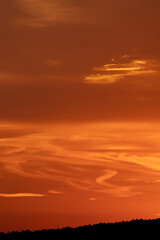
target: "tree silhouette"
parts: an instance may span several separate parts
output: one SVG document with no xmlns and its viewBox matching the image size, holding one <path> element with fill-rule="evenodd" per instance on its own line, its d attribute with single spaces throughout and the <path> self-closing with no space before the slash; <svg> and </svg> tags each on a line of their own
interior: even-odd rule
<svg viewBox="0 0 160 240">
<path fill-rule="evenodd" d="M 118 222 L 112 223 L 101 223 L 93 225 L 87 225 L 74 228 L 67 227 L 62 229 L 55 229 L 34 231 L 34 232 L 27 230 L 28 231 L 16 232 L 0 233 L 0 240 L 33 240 L 31 239 L 37 240 L 42 239 L 46 240 L 53 239 L 57 239 L 57 237 L 66 237 L 64 238 L 69 237 L 75 239 L 84 238 L 89 239 L 87 238 L 95 237 L 98 239 L 114 239 L 122 237 L 126 239 L 131 239 L 133 238 L 138 239 L 141 237 L 147 237 L 151 236 L 153 240 L 155 235 L 157 239 L 158 235 L 159 237 L 160 227 L 160 219 L 145 220 L 141 219 L 140 220 L 136 219 L 135 220 Z"/>
</svg>

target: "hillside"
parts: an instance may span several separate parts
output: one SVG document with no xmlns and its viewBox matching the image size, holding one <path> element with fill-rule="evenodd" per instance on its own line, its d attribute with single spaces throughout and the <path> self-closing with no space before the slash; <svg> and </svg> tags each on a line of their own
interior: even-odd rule
<svg viewBox="0 0 160 240">
<path fill-rule="evenodd" d="M 69 227 L 61 229 L 54 229 L 46 230 L 34 231 L 34 232 L 27 230 L 28 231 L 16 232 L 11 232 L 6 234 L 4 233 L 0 233 L 0 240 L 12 240 L 45 239 L 45 240 L 52 239 L 57 239 L 57 237 L 74 237 L 74 239 L 76 239 L 80 237 L 98 237 L 98 239 L 111 239 L 110 236 L 113 238 L 118 236 L 119 237 L 124 237 L 128 239 L 130 239 L 133 237 L 145 237 L 152 236 L 152 237 L 156 236 L 158 237 L 160 230 L 160 217 L 159 219 L 147 220 L 134 220 L 123 222 L 125 221 L 113 223 L 98 223 L 100 224 L 82 226 L 75 228 L 71 228 Z"/>
</svg>

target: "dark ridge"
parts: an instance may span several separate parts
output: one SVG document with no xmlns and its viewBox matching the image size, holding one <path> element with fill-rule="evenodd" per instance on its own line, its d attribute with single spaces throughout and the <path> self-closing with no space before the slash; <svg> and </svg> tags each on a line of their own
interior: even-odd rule
<svg viewBox="0 0 160 240">
<path fill-rule="evenodd" d="M 139 239 L 139 237 L 147 237 L 151 236 L 153 240 L 155 235 L 158 240 L 160 236 L 160 218 L 156 219 L 148 219 L 150 220 L 137 219 L 129 221 L 125 221 L 112 223 L 102 223 L 91 225 L 87 225 L 74 228 L 66 227 L 67 228 L 57 229 L 42 230 L 32 231 L 28 230 L 19 232 L 17 231 L 10 232 L 6 233 L 0 232 L 0 240 L 27 240 L 46 239 L 44 240 L 53 239 L 58 239 L 55 237 L 74 237 L 74 239 L 78 239 L 80 237 L 88 237 L 95 237 L 99 239 L 114 239 L 114 237 L 123 237 L 126 239 L 132 239 L 132 237 Z"/>
</svg>

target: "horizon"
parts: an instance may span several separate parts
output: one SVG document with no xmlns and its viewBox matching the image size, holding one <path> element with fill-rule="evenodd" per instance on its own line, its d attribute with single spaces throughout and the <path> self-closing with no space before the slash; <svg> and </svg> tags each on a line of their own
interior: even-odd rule
<svg viewBox="0 0 160 240">
<path fill-rule="evenodd" d="M 138 223 L 143 222 L 148 222 L 152 221 L 152 222 L 160 220 L 160 218 L 150 219 L 144 219 L 140 218 L 138 219 L 134 219 L 123 221 L 125 220 L 120 221 L 110 222 L 102 222 L 90 224 L 82 225 L 78 225 L 73 227 L 67 226 L 65 226 L 61 228 L 57 227 L 58 228 L 39 229 L 33 229 L 35 230 L 28 229 L 24 229 L 19 231 L 15 230 L 6 232 L 0 232 L 0 234 L 6 234 L 17 233 L 28 232 L 28 231 L 32 233 L 41 231 L 60 230 L 71 229 L 75 229 L 75 230 L 79 228 L 91 227 L 95 227 L 99 225 L 109 225 L 124 224 L 136 222 Z"/>
<path fill-rule="evenodd" d="M 28 229 L 32 230 L 80 226 L 102 222 L 111 222 L 138 219 L 157 219 L 160 215 L 160 140 L 160 49 L 159 45 L 160 33 L 160 17 L 159 12 L 160 4 L 159 0 L 108 0 L 12 0 L 0 2 L 1 33 L 0 44 L 1 48 L 0 63 L 0 232 Z"/>
</svg>

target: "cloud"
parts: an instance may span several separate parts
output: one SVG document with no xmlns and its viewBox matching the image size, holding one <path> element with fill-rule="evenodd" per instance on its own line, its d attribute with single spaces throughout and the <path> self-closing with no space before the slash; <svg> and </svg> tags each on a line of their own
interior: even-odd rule
<svg viewBox="0 0 160 240">
<path fill-rule="evenodd" d="M 0 72 L 0 83 L 6 82 L 10 82 L 13 81 L 14 82 L 16 78 L 16 82 L 20 82 L 23 78 L 23 80 L 27 79 L 22 75 L 13 73 L 4 72 Z"/>
<path fill-rule="evenodd" d="M 47 59 L 43 62 L 46 62 L 44 63 L 51 67 L 56 68 L 60 67 L 62 65 L 62 61 L 53 59 Z"/>
<path fill-rule="evenodd" d="M 42 194 L 28 193 L 7 193 L 9 194 L 4 193 L 0 193 L 0 197 L 10 198 L 14 198 L 29 197 L 43 197 L 46 196 Z"/>
<path fill-rule="evenodd" d="M 86 83 L 95 84 L 107 84 L 114 83 L 121 80 L 125 79 L 125 78 L 130 76 L 134 77 L 140 75 L 144 76 L 150 74 L 152 74 L 156 72 L 153 68 L 154 67 L 152 63 L 151 64 L 148 60 L 142 59 L 130 59 L 130 55 L 125 55 L 121 57 L 119 58 L 121 59 L 112 59 L 112 63 L 106 64 L 102 66 L 98 67 L 93 67 L 93 71 L 98 73 L 94 74 L 91 74 L 87 76 L 83 77 Z"/>
<path fill-rule="evenodd" d="M 156 153 L 152 152 L 154 153 L 147 155 L 149 154 L 142 154 L 144 155 L 138 154 L 130 154 L 130 155 L 123 153 L 120 154 L 118 158 L 123 160 L 123 161 L 127 160 L 128 162 L 132 162 L 136 163 L 145 167 L 147 167 L 154 170 L 158 170 L 159 172 L 160 168 L 160 154 L 158 153 Z"/>
<path fill-rule="evenodd" d="M 33 81 L 33 77 L 25 75 L 20 73 L 19 75 L 19 73 L 11 72 L 0 72 L 0 84 L 6 83 L 5 84 L 9 82 L 10 83 L 17 83 L 21 84 L 22 82 L 25 83 L 23 82 Z"/>
<path fill-rule="evenodd" d="M 51 194 L 63 194 L 63 192 L 61 192 L 53 190 L 51 190 L 47 191 Z"/>
<path fill-rule="evenodd" d="M 105 173 L 106 171 L 105 175 L 102 176 L 97 178 L 96 181 L 97 183 L 102 185 L 106 185 L 106 180 L 108 180 L 113 177 L 117 175 L 118 173 L 118 172 L 114 170 L 115 171 L 111 170 L 106 170 Z"/>
<path fill-rule="evenodd" d="M 30 26 L 35 27 L 43 27 L 47 25 L 45 24 L 58 20 L 62 20 L 62 17 L 63 19 L 65 13 L 64 9 L 59 6 L 56 0 L 55 2 L 49 0 L 45 1 L 31 0 L 23 0 L 21 1 L 17 1 L 17 3 L 27 14 L 28 12 L 28 16 L 27 18 L 19 19 L 19 23 Z"/>
<path fill-rule="evenodd" d="M 1 179 L 8 181 L 8 176 L 14 176 L 19 181 L 28 180 L 43 181 L 46 185 L 44 191 L 50 194 L 62 194 L 71 190 L 89 192 L 93 194 L 106 194 L 118 197 L 130 197 L 144 192 L 144 185 L 149 183 L 159 185 L 159 142 L 160 130 L 159 125 L 152 126 L 143 124 L 117 123 L 118 124 L 100 123 L 95 124 L 77 125 L 52 125 L 41 128 L 37 126 L 28 126 L 30 133 L 25 124 L 24 128 L 25 130 L 22 135 L 16 135 L 10 138 L 1 138 L 0 145 L 1 154 L 0 159 L 0 171 Z M 1 128 L 6 128 L 7 136 L 13 128 L 17 129 L 23 127 L 16 124 L 10 125 L 1 124 Z M 13 197 L 28 196 L 28 193 L 20 193 L 16 194 L 2 194 L 1 197 Z M 30 188 L 30 191 L 41 191 L 41 185 L 37 188 Z M 7 188 L 12 192 L 13 186 L 8 183 Z M 56 189 L 62 189 L 60 191 L 50 188 L 56 184 Z M 6 191 L 5 184 L 1 191 Z M 23 189 L 13 189 L 18 192 Z M 133 180 L 138 178 L 138 182 Z M 31 133 L 32 128 L 35 130 Z"/>
<path fill-rule="evenodd" d="M 90 197 L 92 198 L 89 198 L 90 201 L 96 201 L 96 198 Z"/>
<path fill-rule="evenodd" d="M 12 77 L 12 75 L 8 73 L 0 72 L 0 80 L 3 81 L 1 80 L 5 81 L 9 79 L 9 81 Z"/>
<path fill-rule="evenodd" d="M 93 7 L 94 5 L 90 3 L 88 7 L 87 8 L 85 4 L 76 4 L 76 2 L 69 1 L 63 0 L 40 0 L 42 1 L 36 0 L 16 0 L 17 5 L 19 5 L 21 9 L 23 9 L 25 12 L 26 17 L 17 19 L 17 23 L 28 26 L 36 28 L 42 28 L 52 24 L 59 23 L 83 23 L 89 23 L 96 22 L 94 18 L 97 12 L 97 10 Z"/>
<path fill-rule="evenodd" d="M 107 189 L 99 189 L 100 192 L 107 193 L 117 197 L 130 197 L 135 195 L 140 194 L 140 192 L 136 192 L 132 190 L 131 186 L 123 186 L 111 183 L 107 181 L 111 179 L 111 178 L 117 175 L 119 173 L 115 170 L 111 170 L 107 169 L 106 171 L 105 169 L 105 174 L 97 178 L 96 181 L 99 184 L 105 187 Z"/>
</svg>

